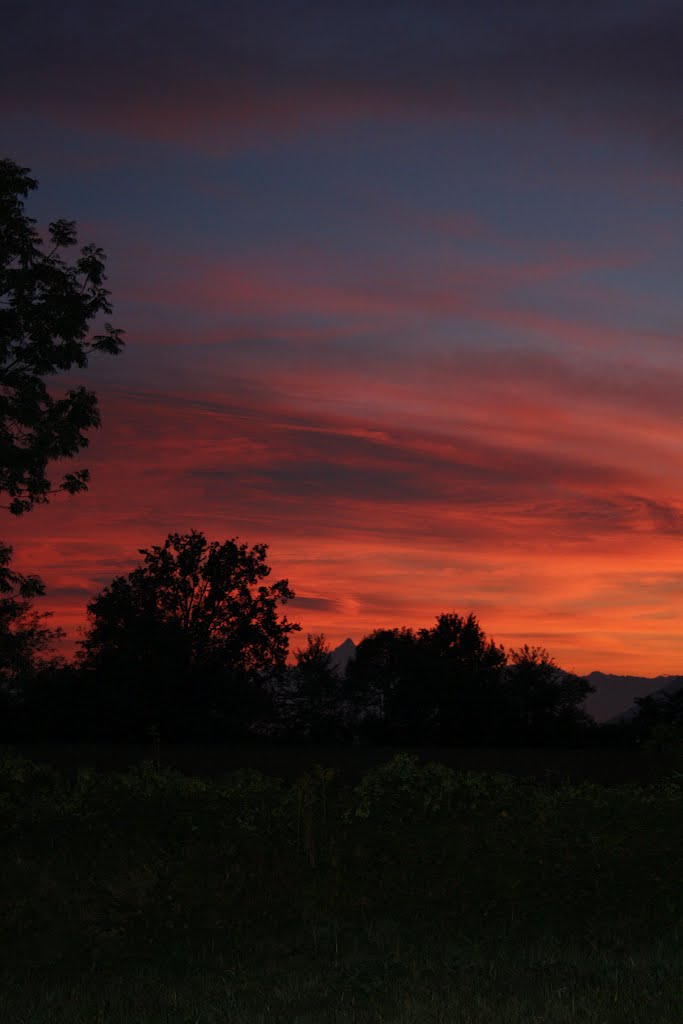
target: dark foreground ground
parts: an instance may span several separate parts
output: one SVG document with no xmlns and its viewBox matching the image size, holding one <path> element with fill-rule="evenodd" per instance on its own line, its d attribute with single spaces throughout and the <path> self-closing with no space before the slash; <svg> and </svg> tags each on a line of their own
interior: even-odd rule
<svg viewBox="0 0 683 1024">
<path fill-rule="evenodd" d="M 0 757 L 0 1024 L 348 1024 L 683 1024 L 683 791 L 678 781 L 659 786 L 618 786 L 628 773 L 642 784 L 646 771 L 667 772 L 641 751 L 420 751 L 421 759 L 448 761 L 458 767 L 545 776 L 549 785 L 528 785 L 527 780 L 419 768 L 393 750 L 211 748 L 28 748 L 32 760 L 60 762 L 62 775 Z M 365 776 L 358 790 L 328 787 L 324 771 L 300 778 L 316 762 L 341 769 L 350 784 L 373 762 L 386 765 Z M 130 772 L 75 773 L 76 767 L 124 768 L 155 754 L 188 774 L 142 765 Z M 558 783 L 577 774 L 614 783 L 573 788 Z M 259 767 L 266 777 L 228 773 L 235 767 Z M 270 775 L 300 781 L 284 790 Z M 187 778 L 203 773 L 205 785 Z"/>
</svg>

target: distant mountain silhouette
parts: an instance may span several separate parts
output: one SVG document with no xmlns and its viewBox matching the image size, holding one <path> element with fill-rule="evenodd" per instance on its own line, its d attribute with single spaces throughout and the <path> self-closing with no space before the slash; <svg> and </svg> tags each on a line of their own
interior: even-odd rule
<svg viewBox="0 0 683 1024">
<path fill-rule="evenodd" d="M 654 683 L 661 682 L 665 682 L 665 685 L 658 689 L 650 690 L 646 693 L 642 694 L 637 694 L 637 696 L 651 696 L 659 703 L 665 703 L 667 695 L 672 695 L 683 689 L 683 677 L 665 676 L 661 676 L 651 681 Z M 622 721 L 629 721 L 635 717 L 640 711 L 640 707 L 634 701 L 625 709 L 606 720 L 610 723 L 619 723 Z"/>
<path fill-rule="evenodd" d="M 356 650 L 356 645 L 349 637 L 346 640 L 331 652 L 330 659 L 330 663 L 332 667 L 337 668 L 340 673 L 344 673 L 348 663 L 355 656 Z"/>
<path fill-rule="evenodd" d="M 639 707 L 635 703 L 635 698 L 651 695 L 663 700 L 665 692 L 674 693 L 683 686 L 683 676 L 670 676 L 664 675 L 652 678 L 629 676 L 622 676 L 594 671 L 585 677 L 596 689 L 595 693 L 588 696 L 583 705 L 584 710 L 598 723 L 619 722 L 622 718 L 628 721 L 638 713 Z"/>
</svg>

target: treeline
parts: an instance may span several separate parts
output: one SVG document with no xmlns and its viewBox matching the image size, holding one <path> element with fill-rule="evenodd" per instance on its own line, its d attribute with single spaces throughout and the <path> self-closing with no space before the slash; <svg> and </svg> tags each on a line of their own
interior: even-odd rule
<svg viewBox="0 0 683 1024">
<path fill-rule="evenodd" d="M 48 626 L 49 615 L 35 612 L 36 583 L 9 570 L 10 548 L 0 551 L 0 739 L 4 742 L 58 741 L 79 742 L 162 742 L 229 743 L 255 740 L 297 744 L 486 745 L 575 745 L 635 741 L 665 711 L 647 706 L 648 715 L 621 730 L 597 726 L 581 707 L 593 689 L 585 679 L 562 671 L 544 649 L 526 646 L 509 652 L 486 636 L 475 615 L 441 614 L 431 629 L 379 629 L 362 639 L 344 674 L 333 667 L 324 635 L 311 635 L 294 652 L 294 664 L 288 664 L 291 635 L 301 629 L 281 612 L 294 595 L 286 579 L 268 584 L 267 545 L 241 545 L 236 539 L 209 543 L 202 532 L 169 535 L 163 545 L 139 551 L 144 560 L 126 576 L 119 576 L 87 605 L 88 625 L 70 663 L 50 652 L 63 633 Z"/>
</svg>

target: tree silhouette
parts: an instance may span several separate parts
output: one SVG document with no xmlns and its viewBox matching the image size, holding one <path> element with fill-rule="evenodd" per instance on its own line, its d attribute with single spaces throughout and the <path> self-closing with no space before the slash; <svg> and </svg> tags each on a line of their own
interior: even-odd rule
<svg viewBox="0 0 683 1024">
<path fill-rule="evenodd" d="M 589 730 L 590 719 L 579 705 L 593 689 L 586 680 L 560 670 L 544 649 L 526 646 L 510 655 L 510 665 L 503 647 L 488 638 L 472 612 L 466 617 L 451 612 L 439 615 L 434 626 L 415 632 L 407 628 L 378 630 L 359 641 L 355 659 L 349 664 L 343 690 L 355 710 L 361 736 L 375 742 L 456 745 L 568 741 Z"/>
<path fill-rule="evenodd" d="M 82 387 L 69 390 L 65 396 L 55 397 L 46 388 L 45 379 L 75 367 L 86 368 L 91 352 L 119 353 L 123 345 L 120 332 L 106 322 L 103 333 L 87 339 L 88 328 L 98 315 L 112 312 L 105 283 L 103 250 L 87 244 L 70 265 L 63 259 L 62 252 L 77 244 L 76 226 L 72 221 L 59 220 L 49 224 L 47 252 L 35 227 L 35 220 L 24 213 L 24 199 L 38 186 L 27 169 L 6 158 L 0 161 L 0 495 L 8 495 L 10 504 L 0 506 L 17 516 L 48 500 L 53 490 L 47 475 L 48 462 L 74 456 L 89 443 L 85 431 L 101 424 L 96 396 Z M 5 710 L 12 701 L 26 702 L 28 685 L 36 686 L 39 667 L 42 679 L 58 660 L 46 658 L 47 648 L 65 634 L 43 624 L 50 613 L 35 613 L 31 600 L 45 592 L 39 577 L 24 577 L 10 570 L 12 548 L 0 542 L 0 675 Z M 88 470 L 82 469 L 66 475 L 57 490 L 75 493 L 87 488 Z"/>
<path fill-rule="evenodd" d="M 389 742 L 409 739 L 414 722 L 413 705 L 419 698 L 421 670 L 416 634 L 409 628 L 377 629 L 362 639 L 357 646 L 355 656 L 348 664 L 343 689 L 346 700 L 352 711 L 358 734 L 369 742 Z M 399 690 L 401 696 L 397 702 L 393 697 Z"/>
<path fill-rule="evenodd" d="M 641 741 L 643 749 L 663 753 L 678 752 L 679 758 L 683 758 L 683 687 L 673 692 L 666 692 L 658 697 L 652 694 L 634 699 L 639 711 L 632 722 L 632 728 Z"/>
<path fill-rule="evenodd" d="M 342 688 L 342 676 L 331 663 L 331 650 L 324 634 L 308 634 L 306 646 L 295 651 L 296 665 L 289 667 L 278 688 L 276 704 L 280 726 L 285 736 L 310 743 L 326 743 L 335 742 L 348 738 L 350 733 L 346 719 Z"/>
<path fill-rule="evenodd" d="M 445 745 L 460 742 L 495 742 L 498 738 L 500 709 L 502 704 L 502 674 L 505 664 L 505 650 L 488 639 L 473 612 L 465 618 L 455 613 L 444 613 L 439 616 L 434 627 L 420 631 L 418 639 L 422 654 L 424 678 L 422 689 L 425 721 L 430 737 Z"/>
<path fill-rule="evenodd" d="M 589 694 L 595 692 L 595 688 L 582 677 L 561 671 L 545 649 L 524 645 L 521 649 L 510 651 L 505 683 L 506 706 L 509 716 L 506 726 L 507 738 L 515 742 L 550 742 L 569 739 L 590 726 L 590 717 L 580 706 Z"/>
<path fill-rule="evenodd" d="M 125 577 L 120 575 L 87 606 L 89 625 L 80 646 L 80 666 L 108 687 L 111 713 L 123 728 L 146 732 L 153 725 L 179 735 L 191 728 L 208 730 L 221 737 L 246 729 L 267 710 L 265 682 L 270 675 L 285 668 L 290 633 L 301 627 L 278 615 L 278 609 L 295 595 L 284 579 L 267 586 L 262 583 L 272 572 L 266 562 L 267 544 L 238 544 L 236 539 L 208 543 L 203 533 L 194 530 L 187 534 L 169 534 L 163 545 L 139 550 L 145 561 Z"/>
<path fill-rule="evenodd" d="M 60 664 L 62 660 L 48 654 L 53 644 L 64 636 L 63 630 L 45 625 L 51 613 L 37 613 L 33 606 L 33 599 L 44 593 L 44 585 L 37 576 L 24 576 L 9 569 L 12 547 L 0 545 L 0 727 L 6 739 L 11 738 L 11 732 L 17 726 L 27 694 L 27 690 L 40 674 Z"/>
<path fill-rule="evenodd" d="M 438 617 L 434 627 L 415 632 L 407 628 L 375 631 L 359 643 L 355 660 L 349 665 L 346 684 L 348 696 L 361 712 L 363 735 L 376 741 L 396 743 L 429 743 L 482 742 L 495 739 L 505 657 L 504 650 L 488 639 L 472 613 L 466 619 L 454 613 L 444 613 Z"/>
<path fill-rule="evenodd" d="M 86 431 L 101 424 L 96 395 L 82 387 L 70 389 L 64 397 L 52 397 L 43 379 L 75 367 L 87 368 L 89 355 L 95 351 L 117 354 L 123 346 L 121 332 L 105 322 L 103 332 L 87 340 L 90 323 L 101 313 L 112 313 L 105 281 L 105 258 L 102 250 L 91 243 L 81 248 L 79 256 L 69 265 L 62 257 L 63 251 L 77 244 L 76 223 L 61 219 L 49 224 L 47 250 L 35 228 L 35 220 L 24 213 L 24 198 L 38 186 L 27 170 L 8 159 L 0 160 L 0 493 L 10 496 L 9 511 L 16 516 L 47 500 L 52 488 L 46 472 L 50 461 L 71 457 L 88 444 Z M 66 474 L 58 489 L 72 493 L 86 489 L 89 476 L 87 468 Z"/>
</svg>

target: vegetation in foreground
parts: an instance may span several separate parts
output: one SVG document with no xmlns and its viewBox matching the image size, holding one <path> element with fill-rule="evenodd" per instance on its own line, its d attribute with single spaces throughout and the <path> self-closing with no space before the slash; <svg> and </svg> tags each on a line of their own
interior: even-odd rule
<svg viewBox="0 0 683 1024">
<path fill-rule="evenodd" d="M 289 786 L 247 768 L 208 782 L 148 763 L 125 774 L 99 774 L 83 769 L 73 780 L 6 753 L 0 772 L 3 859 L 2 894 L 5 959 L 0 980 L 0 1018 L 20 1022 L 156 1022 L 364 1021 L 549 1022 L 680 1024 L 683 1001 L 683 818 L 680 774 L 655 786 L 549 786 L 500 774 L 461 772 L 401 754 L 366 773 L 357 787 L 339 786 L 330 770 L 318 766 Z"/>
</svg>

